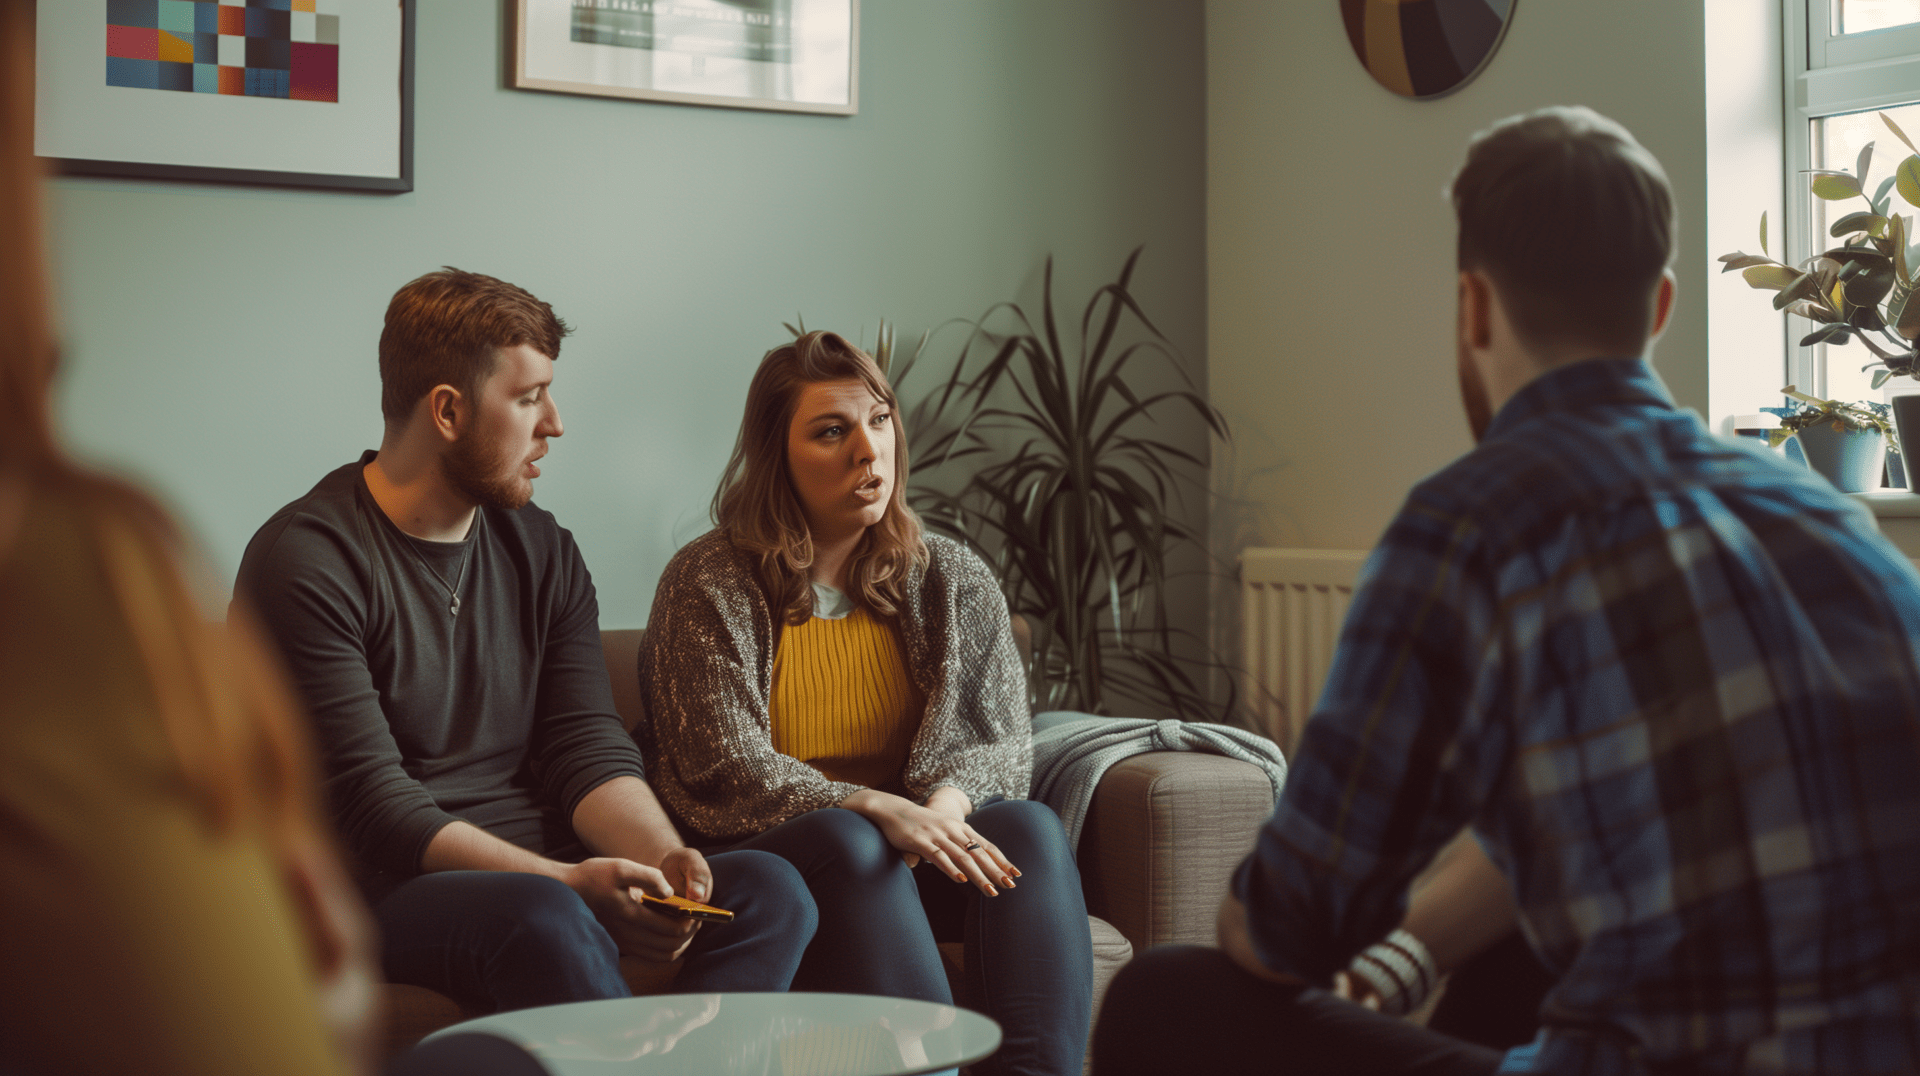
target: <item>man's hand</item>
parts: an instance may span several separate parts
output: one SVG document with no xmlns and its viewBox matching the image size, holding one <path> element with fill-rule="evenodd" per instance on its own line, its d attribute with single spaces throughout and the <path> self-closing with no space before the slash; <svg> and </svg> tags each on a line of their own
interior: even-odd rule
<svg viewBox="0 0 1920 1076">
<path fill-rule="evenodd" d="M 681 955 L 691 941 L 700 924 L 695 920 L 669 916 L 643 907 L 632 889 L 658 897 L 674 896 L 675 889 L 660 870 L 622 859 L 594 858 L 566 867 L 561 879 L 578 894 L 610 934 L 621 952 L 652 962 L 667 963 Z"/>
<path fill-rule="evenodd" d="M 879 790 L 864 789 L 845 798 L 840 805 L 863 815 L 879 827 L 890 845 L 904 855 L 929 861 L 956 882 L 971 882 L 987 896 L 997 896 L 996 883 L 1012 890 L 1020 873 L 993 844 L 964 823 L 964 819 Z"/>
<path fill-rule="evenodd" d="M 705 903 L 712 903 L 713 880 L 710 868 L 702 853 L 692 847 L 681 847 L 665 856 L 660 862 L 659 870 L 677 893 L 689 899 Z"/>
<path fill-rule="evenodd" d="M 1335 973 L 1333 994 L 1341 998 L 1353 1002 L 1371 1010 L 1379 1011 L 1383 1000 L 1366 979 L 1344 970 Z"/>
</svg>

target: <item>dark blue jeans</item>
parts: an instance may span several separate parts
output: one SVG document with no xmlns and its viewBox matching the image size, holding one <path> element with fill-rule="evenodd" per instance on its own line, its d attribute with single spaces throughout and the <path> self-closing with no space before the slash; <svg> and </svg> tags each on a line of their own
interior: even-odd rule
<svg viewBox="0 0 1920 1076">
<path fill-rule="evenodd" d="M 383 972 L 389 981 L 424 986 L 452 997 L 465 1006 L 490 1012 L 630 995 L 620 974 L 616 944 L 585 904 L 564 882 L 524 873 L 466 871 L 428 874 L 407 881 L 373 907 L 381 933 Z M 701 924 L 671 989 L 677 993 L 786 990 L 817 925 L 814 904 L 798 871 L 781 858 L 762 852 L 744 851 L 710 857 L 715 902 L 737 913 L 733 922 Z"/>
<path fill-rule="evenodd" d="M 936 942 L 964 941 L 969 1001 L 1000 1023 L 1005 1038 L 998 1053 L 972 1067 L 975 1073 L 1079 1076 L 1091 1018 L 1091 942 L 1079 875 L 1058 817 L 1042 803 L 1000 800 L 979 808 L 966 820 L 1023 872 L 1015 888 L 988 899 L 970 884 L 956 883 L 932 867 L 911 872 L 875 826 L 853 811 L 837 808 L 812 811 L 731 847 L 773 852 L 797 866 L 819 909 L 819 927 L 794 979 L 795 990 L 858 993 L 952 1003 Z"/>
</svg>

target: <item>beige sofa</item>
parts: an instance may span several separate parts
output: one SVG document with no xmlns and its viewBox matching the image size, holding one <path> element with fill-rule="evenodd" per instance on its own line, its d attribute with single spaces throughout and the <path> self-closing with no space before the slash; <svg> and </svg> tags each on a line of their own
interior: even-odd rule
<svg viewBox="0 0 1920 1076">
<path fill-rule="evenodd" d="M 1212 944 L 1216 911 L 1225 892 L 1231 870 L 1249 848 L 1272 807 L 1272 787 L 1262 771 L 1245 762 L 1206 754 L 1150 753 L 1124 760 L 1108 771 L 1096 791 L 1077 854 L 1086 903 L 1094 922 L 1097 1003 L 1111 977 L 1134 951 L 1166 943 Z M 387 1052 L 396 1053 L 437 1029 L 481 1014 L 463 1011 L 452 999 L 426 988 L 386 983 L 382 988 Z M 642 713 L 636 662 L 642 630 L 612 630 L 601 632 L 616 705 L 629 729 Z M 658 993 L 670 983 L 677 966 L 660 969 L 622 961 L 635 994 Z M 941 947 L 957 991 L 960 987 L 960 945 Z M 1015 626 L 1024 643 L 1024 623 Z"/>
</svg>

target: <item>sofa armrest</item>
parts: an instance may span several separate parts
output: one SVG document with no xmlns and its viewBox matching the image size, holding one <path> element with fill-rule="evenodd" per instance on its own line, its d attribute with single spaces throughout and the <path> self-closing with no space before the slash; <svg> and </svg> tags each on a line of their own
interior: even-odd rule
<svg viewBox="0 0 1920 1076">
<path fill-rule="evenodd" d="M 1273 810 L 1272 783 L 1258 767 L 1240 760 L 1205 753 L 1153 752 L 1127 758 L 1108 769 L 1096 790 L 1081 837 L 1077 856 L 1089 913 L 1113 923 L 1139 953 L 1154 945 L 1174 943 L 1214 945 L 1216 915 L 1234 868 L 1252 847 L 1259 830 Z"/>
</svg>

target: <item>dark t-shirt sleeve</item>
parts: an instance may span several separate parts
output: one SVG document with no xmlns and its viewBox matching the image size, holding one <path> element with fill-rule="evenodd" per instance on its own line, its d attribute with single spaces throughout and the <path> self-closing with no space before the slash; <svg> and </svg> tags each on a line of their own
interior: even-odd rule
<svg viewBox="0 0 1920 1076">
<path fill-rule="evenodd" d="M 339 831 L 352 854 L 365 866 L 408 876 L 417 872 L 428 842 L 455 817 L 439 808 L 431 794 L 406 769 L 381 705 L 381 695 L 371 675 L 365 647 L 374 589 L 373 566 L 358 542 L 335 525 L 295 511 L 267 524 L 247 547 L 237 581 L 236 595 L 251 602 L 277 643 L 295 685 L 308 708 L 324 763 L 326 796 Z"/>
<path fill-rule="evenodd" d="M 596 593 L 587 568 L 570 534 L 560 529 L 551 613 L 541 668 L 530 762 L 544 802 L 556 806 L 569 821 L 580 800 L 600 784 L 619 776 L 645 777 L 639 751 L 620 721 L 614 701 L 599 630 Z"/>
</svg>

